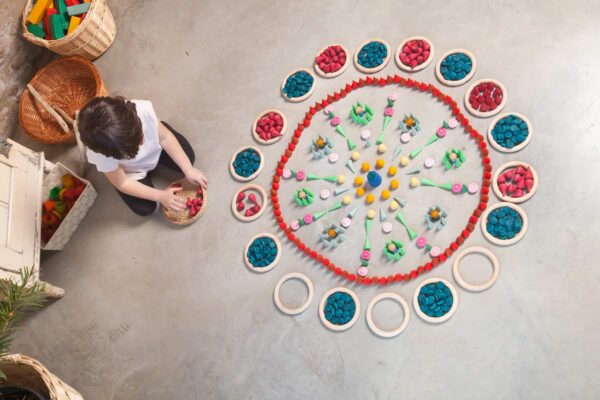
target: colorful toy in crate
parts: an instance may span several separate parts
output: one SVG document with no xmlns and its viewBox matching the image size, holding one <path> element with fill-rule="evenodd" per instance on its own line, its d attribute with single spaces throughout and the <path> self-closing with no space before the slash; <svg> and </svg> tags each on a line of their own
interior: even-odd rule
<svg viewBox="0 0 600 400">
<path fill-rule="evenodd" d="M 42 241 L 45 243 L 49 241 L 78 199 L 80 197 L 86 186 L 81 180 L 69 174 L 64 174 L 61 179 L 61 185 L 53 187 L 50 191 L 48 199 L 43 202 L 43 210 L 41 226 L 41 231 Z"/>
<path fill-rule="evenodd" d="M 61 39 L 75 30 L 84 19 L 91 5 L 91 0 L 37 0 L 27 18 L 28 26 L 28 31 L 36 37 L 47 40 L 54 40 Z"/>
</svg>

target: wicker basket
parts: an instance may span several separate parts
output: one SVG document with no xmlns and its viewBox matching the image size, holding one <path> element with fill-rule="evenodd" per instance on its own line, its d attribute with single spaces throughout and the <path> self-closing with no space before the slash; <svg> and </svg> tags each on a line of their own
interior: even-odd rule
<svg viewBox="0 0 600 400">
<path fill-rule="evenodd" d="M 52 400 L 83 400 L 83 397 L 78 392 L 49 371 L 35 359 L 21 354 L 12 354 L 0 356 L 0 369 L 7 375 L 7 380 L 0 382 L 0 386 L 18 386 L 46 396 Z"/>
<path fill-rule="evenodd" d="M 54 168 L 45 176 L 43 182 L 42 193 L 46 196 L 53 187 L 60 185 L 62 176 L 66 174 L 70 174 L 80 180 L 85 184 L 85 188 L 77 200 L 67 214 L 48 242 L 42 244 L 42 250 L 62 250 L 66 245 L 89 211 L 97 197 L 97 192 L 89 181 L 82 178 L 61 163 L 56 163 Z"/>
<path fill-rule="evenodd" d="M 202 188 L 202 197 L 203 201 L 201 209 L 194 217 L 190 218 L 188 209 L 177 212 L 168 210 L 161 206 L 161 210 L 164 216 L 171 222 L 176 225 L 184 226 L 189 225 L 195 222 L 205 213 L 207 206 L 207 191 Z M 178 185 L 182 185 L 182 191 L 177 192 L 177 196 L 181 197 L 185 199 L 193 197 L 197 197 L 197 186 L 193 185 L 186 179 L 182 178 L 172 183 L 170 187 Z"/>
<path fill-rule="evenodd" d="M 46 40 L 35 36 L 28 31 L 27 26 L 27 18 L 33 6 L 33 0 L 27 0 L 23 11 L 22 20 L 22 29 L 24 38 L 28 41 L 39 46 L 47 48 L 52 51 L 62 55 L 79 55 L 91 60 L 98 58 L 101 55 L 109 48 L 113 41 L 116 33 L 116 27 L 115 22 L 105 0 L 92 0 L 90 8 L 87 13 L 85 18 L 75 30 L 63 38 L 56 40 Z"/>
<path fill-rule="evenodd" d="M 90 100 L 98 96 L 107 96 L 108 92 L 97 70 L 89 60 L 79 56 L 61 58 L 50 63 L 39 70 L 30 82 L 33 86 L 51 106 L 58 106 L 68 114 L 72 116 Z M 24 89 L 21 98 L 19 112 L 19 120 L 24 131 L 34 139 L 40 142 L 53 144 L 54 143 L 75 142 L 75 136 L 72 130 L 66 135 L 60 126 L 52 116 L 33 98 L 28 89 Z"/>
</svg>

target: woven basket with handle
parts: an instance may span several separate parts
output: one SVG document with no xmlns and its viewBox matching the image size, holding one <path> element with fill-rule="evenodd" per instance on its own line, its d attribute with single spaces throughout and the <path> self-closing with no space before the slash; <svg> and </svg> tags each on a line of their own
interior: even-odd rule
<svg viewBox="0 0 600 400">
<path fill-rule="evenodd" d="M 205 213 L 207 205 L 207 191 L 202 188 L 202 195 L 203 203 L 199 212 L 193 217 L 189 217 L 189 210 L 187 209 L 178 212 L 167 210 L 162 206 L 160 207 L 163 214 L 169 221 L 176 225 L 185 226 L 189 225 L 197 221 Z M 192 184 L 184 178 L 182 178 L 172 183 L 170 187 L 176 186 L 178 185 L 182 187 L 181 191 L 177 192 L 177 196 L 178 196 L 184 199 L 191 198 L 196 198 L 198 197 L 197 193 L 198 187 Z"/>
<path fill-rule="evenodd" d="M 50 63 L 37 72 L 30 83 L 51 106 L 58 106 L 73 118 L 76 111 L 82 108 L 92 98 L 100 96 L 107 96 L 108 92 L 97 70 L 89 60 L 79 56 L 72 56 L 58 59 Z M 19 121 L 24 131 L 37 141 L 50 144 L 54 143 L 75 142 L 75 137 L 72 127 L 70 132 L 66 135 L 57 122 L 32 96 L 28 89 L 24 89 L 21 98 L 19 112 Z"/>
<path fill-rule="evenodd" d="M 40 394 L 46 396 L 51 400 L 83 400 L 81 394 L 53 374 L 35 359 L 21 354 L 0 355 L 0 368 L 6 376 L 6 381 L 0 382 L 0 387 L 9 386 L 17 386 Z"/>
<path fill-rule="evenodd" d="M 33 0 L 27 0 L 23 11 L 22 20 L 22 29 L 24 38 L 28 41 L 62 55 L 79 55 L 91 60 L 94 60 L 104 53 L 111 45 L 116 35 L 116 27 L 115 22 L 105 0 L 92 0 L 90 8 L 87 13 L 85 18 L 75 30 L 63 38 L 56 40 L 46 40 L 35 36 L 28 31 L 27 26 L 27 18 L 33 6 Z"/>
</svg>

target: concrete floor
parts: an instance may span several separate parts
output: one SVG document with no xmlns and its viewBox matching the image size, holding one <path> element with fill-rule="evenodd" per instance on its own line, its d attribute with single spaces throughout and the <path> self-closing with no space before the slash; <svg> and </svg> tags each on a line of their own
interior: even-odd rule
<svg viewBox="0 0 600 400">
<path fill-rule="evenodd" d="M 478 1 L 356 2 L 194 1 L 108 1 L 118 22 L 118 35 L 112 48 L 96 63 L 112 93 L 152 100 L 158 113 L 189 137 L 210 180 L 210 208 L 202 221 L 186 229 L 174 229 L 160 217 L 141 219 L 128 212 L 104 178 L 92 170 L 88 175 L 101 195 L 65 251 L 44 255 L 42 278 L 66 289 L 67 296 L 29 319 L 13 349 L 37 358 L 89 399 L 393 399 L 434 398 L 463 399 L 597 399 L 600 394 L 600 358 L 598 291 L 600 273 L 594 252 L 600 236 L 598 212 L 600 155 L 596 132 L 599 125 L 600 3 L 589 1 Z M 368 37 L 384 37 L 395 48 L 404 37 L 418 34 L 432 38 L 438 54 L 459 46 L 471 50 L 479 60 L 476 78 L 493 77 L 505 83 L 510 94 L 507 109 L 529 115 L 536 132 L 529 146 L 515 157 L 493 153 L 493 165 L 517 158 L 533 163 L 543 181 L 536 196 L 524 205 L 531 222 L 526 238 L 516 246 L 493 249 L 503 264 L 499 282 L 483 295 L 460 291 L 460 306 L 454 318 L 441 326 L 428 326 L 413 315 L 407 331 L 391 341 L 372 336 L 362 317 L 350 331 L 337 335 L 324 329 L 318 320 L 316 301 L 338 281 L 285 244 L 281 265 L 266 275 L 251 274 L 242 263 L 242 248 L 255 233 L 275 230 L 270 212 L 252 224 L 240 224 L 230 214 L 229 201 L 236 186 L 225 166 L 238 146 L 252 143 L 249 127 L 259 110 L 280 107 L 294 125 L 309 105 L 285 103 L 277 92 L 282 79 L 291 68 L 308 65 L 318 49 L 333 41 L 342 41 L 352 51 Z M 315 283 L 315 301 L 304 314 L 292 319 L 275 311 L 271 293 L 278 278 L 290 271 L 304 271 Z M 359 75 L 352 66 L 342 77 L 328 81 L 320 80 L 312 102 Z M 276 158 L 285 146 L 284 141 L 263 150 L 270 161 L 257 182 L 267 186 Z M 381 288 L 356 289 L 364 307 Z M 409 299 L 417 282 L 391 289 Z M 424 81 L 435 81 L 432 66 L 414 76 Z M 478 230 L 466 245 L 488 245 Z M 449 262 L 429 276 L 451 277 Z M 474 125 L 484 133 L 489 120 L 475 120 Z M 380 319 L 395 308 L 387 304 L 377 313 Z M 464 87 L 447 91 L 459 99 Z M 398 72 L 392 61 L 383 74 Z M 288 296 L 301 296 L 298 286 Z"/>
</svg>

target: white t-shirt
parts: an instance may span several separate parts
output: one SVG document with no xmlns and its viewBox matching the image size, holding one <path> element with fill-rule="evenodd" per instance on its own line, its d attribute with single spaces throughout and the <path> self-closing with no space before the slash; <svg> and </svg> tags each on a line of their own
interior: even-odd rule
<svg viewBox="0 0 600 400">
<path fill-rule="evenodd" d="M 141 119 L 143 134 L 143 141 L 136 156 L 132 159 L 119 160 L 87 149 L 87 157 L 89 162 L 96 165 L 98 172 L 110 172 L 115 170 L 120 166 L 129 178 L 136 180 L 144 179 L 148 172 L 156 168 L 162 149 L 159 142 L 158 125 L 158 119 L 150 101 L 138 100 L 131 100 L 136 106 L 137 115 Z"/>
</svg>

